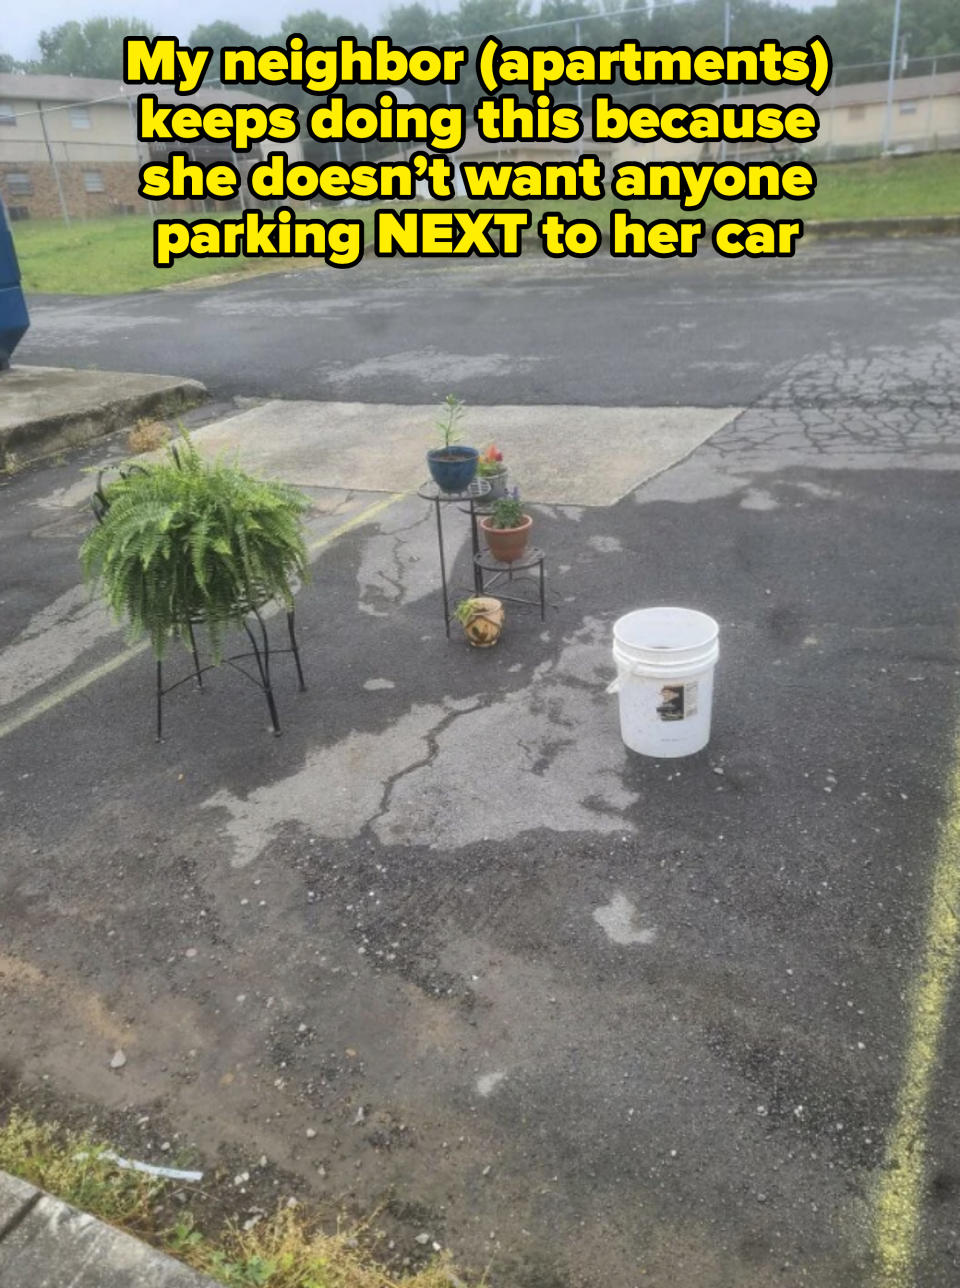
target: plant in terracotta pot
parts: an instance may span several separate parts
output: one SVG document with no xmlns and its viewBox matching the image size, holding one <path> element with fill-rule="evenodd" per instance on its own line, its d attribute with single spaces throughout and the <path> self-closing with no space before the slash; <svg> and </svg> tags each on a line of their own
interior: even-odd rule
<svg viewBox="0 0 960 1288">
<path fill-rule="evenodd" d="M 461 600 L 456 607 L 455 615 L 463 627 L 468 642 L 474 647 L 491 647 L 499 641 L 504 619 L 504 605 L 499 599 L 487 596 L 473 596 Z"/>
<path fill-rule="evenodd" d="M 427 451 L 427 463 L 432 477 L 441 491 L 448 493 L 459 493 L 468 489 L 476 474 L 479 450 L 459 443 L 459 426 L 465 413 L 465 406 L 459 398 L 451 394 L 445 399 L 437 425 L 443 441 L 442 446 Z"/>
<path fill-rule="evenodd" d="M 508 469 L 503 459 L 503 454 L 493 442 L 478 457 L 477 476 L 490 483 L 490 491 L 485 498 L 492 501 L 507 496 L 507 487 Z"/>
<path fill-rule="evenodd" d="M 511 563 L 522 557 L 526 550 L 532 526 L 532 519 L 524 510 L 515 487 L 510 496 L 495 501 L 490 514 L 480 521 L 491 555 L 500 562 Z"/>
</svg>

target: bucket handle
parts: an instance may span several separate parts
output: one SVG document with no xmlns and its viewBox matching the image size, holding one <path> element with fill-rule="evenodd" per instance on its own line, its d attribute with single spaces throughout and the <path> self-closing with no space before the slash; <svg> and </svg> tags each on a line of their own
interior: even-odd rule
<svg viewBox="0 0 960 1288">
<path fill-rule="evenodd" d="M 624 675 L 628 675 L 632 676 L 640 673 L 637 667 L 623 661 L 618 661 L 618 674 L 608 685 L 605 691 L 607 695 L 618 693 L 621 687 L 621 683 Z"/>
<path fill-rule="evenodd" d="M 620 691 L 624 676 L 635 676 L 639 674 L 644 674 L 642 666 L 632 665 L 622 660 L 618 659 L 618 675 L 606 686 L 605 693 L 609 695 L 617 693 Z"/>
</svg>

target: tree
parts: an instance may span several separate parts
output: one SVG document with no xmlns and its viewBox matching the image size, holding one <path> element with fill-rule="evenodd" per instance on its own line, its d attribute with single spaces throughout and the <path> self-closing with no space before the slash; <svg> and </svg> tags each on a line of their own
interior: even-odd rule
<svg viewBox="0 0 960 1288">
<path fill-rule="evenodd" d="M 407 49 L 439 43 L 443 38 L 435 20 L 436 16 L 421 3 L 414 3 L 390 8 L 379 25 L 382 33 L 387 34 L 395 44 Z"/>
<path fill-rule="evenodd" d="M 328 47 L 335 46 L 339 37 L 353 37 L 360 43 L 366 43 L 369 38 L 367 30 L 362 24 L 356 24 L 345 18 L 326 14 L 323 10 L 314 9 L 289 15 L 283 21 L 277 43 L 283 44 L 289 34 L 302 34 L 310 45 Z"/>
<path fill-rule="evenodd" d="M 230 21 L 220 20 L 212 23 L 199 25 L 192 30 L 188 38 L 189 45 L 193 47 L 211 47 L 214 52 L 209 71 L 205 79 L 205 85 L 218 84 L 220 71 L 220 52 L 225 47 L 235 48 L 244 47 L 261 48 L 270 43 L 267 39 L 256 35 Z"/>
<path fill-rule="evenodd" d="M 82 22 L 72 20 L 40 33 L 38 41 L 41 52 L 40 60 L 29 65 L 29 70 L 34 72 L 113 79 L 121 79 L 123 72 L 123 40 L 130 35 L 152 36 L 157 34 L 149 24 L 137 19 L 98 17 Z"/>
<path fill-rule="evenodd" d="M 460 0 L 459 8 L 453 16 L 458 30 L 464 35 L 495 34 L 504 29 L 527 25 L 532 21 L 529 0 Z"/>
<path fill-rule="evenodd" d="M 226 47 L 252 46 L 258 48 L 268 43 L 264 38 L 256 35 L 235 23 L 225 20 L 219 20 L 212 23 L 199 25 L 192 30 L 187 41 L 192 47 L 209 46 L 217 50 Z"/>
</svg>

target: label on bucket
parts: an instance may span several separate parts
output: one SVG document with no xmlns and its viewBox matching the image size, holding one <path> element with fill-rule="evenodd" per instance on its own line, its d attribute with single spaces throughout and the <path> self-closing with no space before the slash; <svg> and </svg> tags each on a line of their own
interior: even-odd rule
<svg viewBox="0 0 960 1288">
<path fill-rule="evenodd" d="M 662 686 L 660 690 L 660 701 L 656 709 L 660 721 L 681 721 L 697 714 L 698 681 L 689 681 L 685 683 Z"/>
</svg>

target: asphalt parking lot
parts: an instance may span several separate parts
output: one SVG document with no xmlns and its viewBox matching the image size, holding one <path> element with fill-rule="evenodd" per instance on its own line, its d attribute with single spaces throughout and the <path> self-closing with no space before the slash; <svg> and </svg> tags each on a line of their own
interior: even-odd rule
<svg viewBox="0 0 960 1288">
<path fill-rule="evenodd" d="M 454 389 L 470 403 L 739 406 L 757 399 L 804 355 L 831 351 L 864 353 L 901 343 L 905 326 L 915 334 L 929 321 L 954 314 L 958 242 L 943 238 L 922 240 L 806 242 L 793 260 L 734 263 L 705 252 L 689 263 L 629 261 L 616 263 L 598 256 L 584 264 L 551 261 L 534 254 L 516 261 L 441 268 L 369 260 L 352 270 L 325 269 L 245 279 L 228 285 L 95 298 L 47 297 L 30 301 L 34 325 L 18 351 L 18 361 L 198 377 L 215 397 L 254 396 L 394 403 L 434 403 Z"/>
<path fill-rule="evenodd" d="M 130 1121 L 149 1116 L 211 1159 L 267 1160 L 288 1187 L 366 1211 L 389 1200 L 410 1252 L 423 1232 L 507 1288 L 827 1286 L 949 1288 L 960 1276 L 956 1207 L 960 1176 L 954 926 L 939 905 L 957 891 L 949 827 L 956 758 L 960 244 L 825 244 L 761 272 L 708 263 L 606 274 L 531 266 L 524 290 L 483 274 L 377 271 L 322 296 L 323 273 L 113 302 L 39 302 L 22 360 L 144 366 L 204 378 L 218 396 L 294 396 L 411 403 L 460 387 L 472 402 L 744 407 L 690 455 L 608 507 L 538 506 L 534 520 L 556 602 L 545 624 L 517 609 L 497 650 L 476 652 L 442 635 L 431 512 L 414 496 L 313 488 L 314 575 L 298 606 L 309 691 L 280 674 L 282 739 L 269 737 L 257 694 L 227 673 L 170 697 L 166 742 L 151 741 L 150 656 L 132 653 L 77 588 L 76 545 L 86 528 L 81 474 L 111 447 L 26 471 L 0 484 L 0 807 L 5 821 L 0 906 L 3 1065 L 9 1082 Z M 639 760 L 622 748 L 609 683 L 611 622 L 627 608 L 660 601 L 701 607 L 722 625 L 713 739 L 707 752 L 681 762 Z M 454 572 L 463 581 L 469 556 L 462 540 Z M 902 1203 L 882 1200 L 900 1175 Z"/>
</svg>

